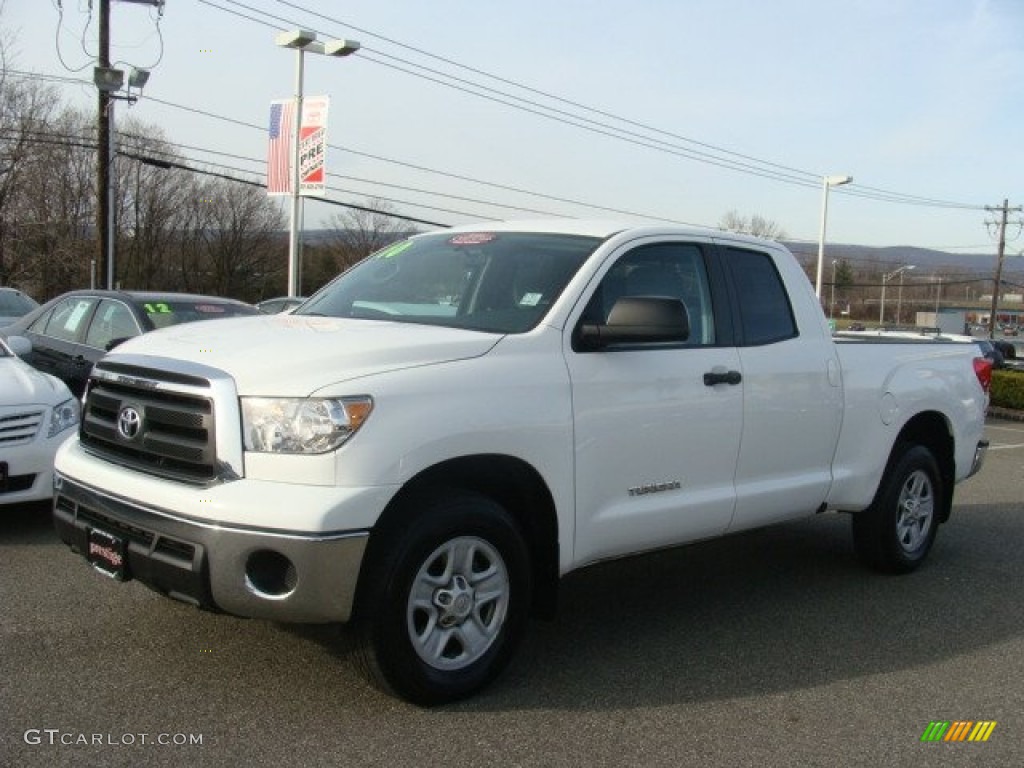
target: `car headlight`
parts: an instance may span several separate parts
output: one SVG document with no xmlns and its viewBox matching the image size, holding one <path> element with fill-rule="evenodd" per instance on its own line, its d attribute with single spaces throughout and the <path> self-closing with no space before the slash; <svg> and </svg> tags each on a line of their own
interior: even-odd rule
<svg viewBox="0 0 1024 768">
<path fill-rule="evenodd" d="M 373 407 L 373 400 L 368 396 L 334 398 L 241 398 L 244 446 L 247 451 L 275 453 L 318 454 L 335 450 L 353 435 L 367 419 Z"/>
<path fill-rule="evenodd" d="M 79 421 L 79 402 L 73 398 L 60 403 L 53 408 L 51 412 L 51 417 L 47 437 L 51 438 L 63 431 L 76 425 Z"/>
</svg>

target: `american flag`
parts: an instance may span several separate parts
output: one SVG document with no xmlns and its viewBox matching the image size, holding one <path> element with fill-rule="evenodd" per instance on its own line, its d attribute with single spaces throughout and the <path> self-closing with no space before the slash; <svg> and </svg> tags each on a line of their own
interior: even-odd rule
<svg viewBox="0 0 1024 768">
<path fill-rule="evenodd" d="M 291 170 L 291 160 L 292 148 L 291 144 L 295 112 L 295 105 L 293 100 L 271 102 L 268 152 L 267 161 L 267 195 L 276 195 L 291 194 L 292 175 Z"/>
</svg>

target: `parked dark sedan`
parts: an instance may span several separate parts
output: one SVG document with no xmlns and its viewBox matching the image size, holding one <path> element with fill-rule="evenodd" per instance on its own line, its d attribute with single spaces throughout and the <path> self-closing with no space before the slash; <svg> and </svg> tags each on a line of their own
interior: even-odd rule
<svg viewBox="0 0 1024 768">
<path fill-rule="evenodd" d="M 13 323 L 0 328 L 0 335 L 28 337 L 33 349 L 23 357 L 31 365 L 64 381 L 76 397 L 82 394 L 92 365 L 113 347 L 129 338 L 157 329 L 187 322 L 261 313 L 254 306 L 232 299 L 179 293 L 93 290 L 80 290 L 67 293 L 49 301 Z"/>
</svg>

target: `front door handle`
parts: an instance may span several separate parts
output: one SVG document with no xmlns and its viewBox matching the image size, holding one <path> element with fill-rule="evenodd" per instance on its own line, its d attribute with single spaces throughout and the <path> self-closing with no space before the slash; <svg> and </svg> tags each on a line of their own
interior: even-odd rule
<svg viewBox="0 0 1024 768">
<path fill-rule="evenodd" d="M 703 374 L 703 381 L 706 386 L 713 386 L 720 384 L 737 385 L 741 383 L 742 377 L 739 371 L 731 370 L 718 372 L 717 371 L 709 372 Z"/>
</svg>

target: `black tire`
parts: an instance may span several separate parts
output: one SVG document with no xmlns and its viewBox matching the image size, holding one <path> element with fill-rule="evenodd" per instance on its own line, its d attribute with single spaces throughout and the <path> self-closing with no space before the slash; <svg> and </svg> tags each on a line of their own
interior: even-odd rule
<svg viewBox="0 0 1024 768">
<path fill-rule="evenodd" d="M 897 445 L 871 507 L 853 515 L 852 528 L 855 550 L 861 561 L 874 569 L 889 573 L 907 573 L 913 571 L 924 561 L 934 542 L 945 501 L 945 491 L 936 460 L 928 449 L 920 445 Z"/>
<path fill-rule="evenodd" d="M 516 523 L 500 505 L 485 497 L 468 492 L 456 491 L 406 503 L 398 530 L 372 550 L 358 620 L 359 649 L 364 668 L 376 684 L 420 706 L 435 706 L 469 696 L 490 683 L 507 665 L 525 629 L 531 598 L 531 572 L 528 548 Z"/>
</svg>

